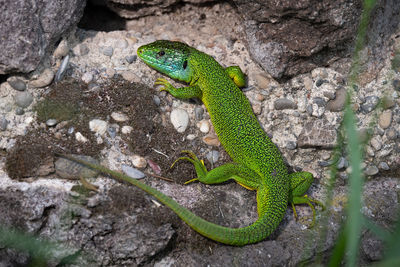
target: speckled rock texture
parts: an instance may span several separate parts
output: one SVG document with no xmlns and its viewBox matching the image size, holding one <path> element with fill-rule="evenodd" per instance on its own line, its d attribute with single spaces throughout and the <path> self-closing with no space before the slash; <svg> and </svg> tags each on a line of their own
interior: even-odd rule
<svg viewBox="0 0 400 267">
<path fill-rule="evenodd" d="M 27 73 L 33 71 L 39 64 L 50 47 L 54 45 L 60 38 L 64 34 L 76 25 L 81 17 L 87 0 L 79 0 L 65 1 L 59 0 L 55 1 L 51 0 L 45 0 L 41 1 L 37 0 L 32 1 L 18 0 L 4 0 L 0 2 L 0 51 L 0 74 L 19 72 Z"/>
</svg>

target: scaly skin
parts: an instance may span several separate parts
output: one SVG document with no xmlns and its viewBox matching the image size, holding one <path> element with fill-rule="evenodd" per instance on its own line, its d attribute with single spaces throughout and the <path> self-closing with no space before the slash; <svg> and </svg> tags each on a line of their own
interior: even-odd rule
<svg viewBox="0 0 400 267">
<path fill-rule="evenodd" d="M 193 153 L 186 151 L 187 156 L 178 159 L 188 160 L 193 163 L 198 177 L 190 181 L 196 180 L 208 184 L 214 184 L 233 179 L 246 188 L 257 191 L 257 204 L 259 219 L 249 226 L 241 228 L 230 228 L 217 225 L 202 219 L 160 192 L 138 181 L 108 169 L 69 157 L 71 159 L 136 185 L 172 209 L 182 220 L 199 233 L 213 240 L 230 245 L 244 245 L 261 241 L 271 234 L 277 228 L 283 217 L 289 200 L 293 204 L 308 204 L 313 210 L 313 224 L 315 219 L 315 213 L 311 201 L 322 206 L 320 202 L 311 199 L 304 195 L 313 180 L 312 174 L 307 172 L 301 172 L 289 174 L 280 152 L 263 130 L 256 118 L 248 100 L 238 87 L 245 84 L 245 77 L 239 67 L 233 66 L 225 69 L 210 56 L 182 43 L 161 40 L 140 47 L 137 52 L 138 56 L 148 65 L 174 79 L 186 82 L 191 85 L 183 88 L 175 88 L 164 79 L 159 78 L 155 84 L 163 85 L 163 89 L 178 98 L 184 99 L 196 97 L 202 100 L 208 111 L 215 130 L 221 143 L 233 161 L 208 171 L 202 162 Z"/>
</svg>

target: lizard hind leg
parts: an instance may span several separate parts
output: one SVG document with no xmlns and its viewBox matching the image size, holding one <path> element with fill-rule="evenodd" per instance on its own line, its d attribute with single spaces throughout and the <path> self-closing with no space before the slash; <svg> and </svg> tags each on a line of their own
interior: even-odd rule
<svg viewBox="0 0 400 267">
<path fill-rule="evenodd" d="M 290 177 L 290 188 L 289 201 L 293 209 L 294 215 L 297 220 L 297 214 L 295 209 L 295 205 L 302 204 L 307 204 L 311 209 L 313 214 L 313 218 L 311 226 L 312 228 L 315 223 L 315 219 L 316 215 L 315 209 L 312 203 L 321 206 L 323 210 L 325 209 L 324 205 L 320 201 L 313 199 L 309 197 L 305 194 L 308 189 L 311 185 L 314 179 L 312 174 L 308 172 L 297 172 L 289 175 Z"/>
</svg>

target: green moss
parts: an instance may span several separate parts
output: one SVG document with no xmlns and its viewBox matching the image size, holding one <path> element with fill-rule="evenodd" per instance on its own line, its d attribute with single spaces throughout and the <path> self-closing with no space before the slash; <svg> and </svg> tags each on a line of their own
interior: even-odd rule
<svg viewBox="0 0 400 267">
<path fill-rule="evenodd" d="M 392 65 L 392 69 L 396 71 L 400 71 L 400 51 L 396 51 L 395 55 L 392 60 L 391 63 Z"/>
<path fill-rule="evenodd" d="M 34 111 L 36 111 L 37 115 L 39 121 L 44 122 L 50 119 L 55 119 L 59 121 L 64 121 L 73 119 L 79 112 L 79 107 L 75 104 L 67 102 L 63 102 L 51 99 L 45 99 L 40 102 L 34 107 Z"/>
</svg>

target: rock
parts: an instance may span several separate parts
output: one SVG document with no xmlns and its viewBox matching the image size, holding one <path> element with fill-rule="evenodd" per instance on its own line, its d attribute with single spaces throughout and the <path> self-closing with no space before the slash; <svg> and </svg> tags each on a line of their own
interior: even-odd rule
<svg viewBox="0 0 400 267">
<path fill-rule="evenodd" d="M 382 260 L 384 253 L 384 245 L 383 241 L 378 239 L 375 235 L 368 231 L 368 232 L 363 235 L 361 242 L 361 246 L 362 250 L 370 261 L 377 261 Z"/>
<path fill-rule="evenodd" d="M 326 106 L 327 110 L 331 111 L 332 112 L 338 112 L 343 110 L 345 105 L 346 99 L 346 91 L 343 87 L 343 89 L 338 89 L 340 90 L 336 91 L 336 95 L 335 99 L 328 101 L 327 105 Z"/>
<path fill-rule="evenodd" d="M 210 125 L 208 121 L 207 120 L 203 120 L 198 123 L 199 130 L 203 133 L 208 133 L 210 129 Z"/>
<path fill-rule="evenodd" d="M 298 146 L 301 148 L 312 147 L 333 148 L 336 144 L 337 134 L 334 125 L 329 124 L 329 122 L 323 119 L 319 119 L 312 121 L 305 124 L 298 138 Z"/>
<path fill-rule="evenodd" d="M 379 116 L 378 122 L 379 126 L 383 129 L 387 129 L 390 125 L 392 120 L 392 111 L 390 110 L 384 110 Z"/>
<path fill-rule="evenodd" d="M 16 77 L 11 77 L 7 79 L 7 81 L 11 87 L 15 89 L 16 90 L 20 91 L 24 91 L 26 90 L 26 86 L 25 82 L 24 82 L 20 79 Z"/>
<path fill-rule="evenodd" d="M 50 127 L 52 127 L 57 126 L 55 125 L 59 122 L 55 119 L 49 119 L 46 121 L 46 125 Z"/>
<path fill-rule="evenodd" d="M 196 120 L 201 121 L 203 119 L 204 109 L 201 107 L 195 107 L 194 112 L 195 110 L 195 116 Z"/>
<path fill-rule="evenodd" d="M 3 115 L 0 119 L 0 131 L 5 131 L 7 128 L 8 123 L 9 123 L 5 117 Z"/>
<path fill-rule="evenodd" d="M 106 121 L 98 119 L 94 119 L 89 122 L 89 127 L 91 131 L 96 133 L 102 136 L 106 133 L 108 125 L 108 124 Z"/>
<path fill-rule="evenodd" d="M 133 128 L 133 127 L 126 125 L 125 125 L 121 128 L 121 132 L 124 134 L 128 134 L 132 132 Z"/>
<path fill-rule="evenodd" d="M 218 151 L 214 150 L 210 151 L 206 156 L 207 160 L 212 164 L 213 164 L 217 162 L 219 158 L 219 154 L 220 155 Z"/>
<path fill-rule="evenodd" d="M 131 64 L 137 60 L 137 55 L 128 55 L 130 56 L 126 56 L 125 59 L 129 64 Z"/>
<path fill-rule="evenodd" d="M 79 132 L 76 132 L 75 135 L 76 140 L 80 142 L 84 143 L 88 141 L 88 139 Z"/>
<path fill-rule="evenodd" d="M 135 179 L 141 179 L 145 177 L 145 174 L 142 172 L 132 167 L 123 164 L 121 167 L 122 171 L 128 176 Z"/>
<path fill-rule="evenodd" d="M 290 100 L 285 98 L 281 98 L 274 101 L 274 108 L 277 110 L 291 109 L 295 109 L 297 108 L 297 104 Z"/>
<path fill-rule="evenodd" d="M 217 136 L 213 135 L 210 135 L 203 137 L 203 139 L 202 139 L 205 144 L 212 146 L 220 146 L 220 142 Z"/>
<path fill-rule="evenodd" d="M 138 76 L 136 75 L 134 71 L 129 71 L 130 70 L 126 71 L 123 71 L 121 74 L 121 75 L 126 81 L 133 82 L 140 82 L 140 80 Z"/>
<path fill-rule="evenodd" d="M 297 146 L 297 143 L 294 141 L 288 141 L 286 144 L 286 148 L 290 150 L 295 150 Z"/>
<path fill-rule="evenodd" d="M 364 171 L 365 175 L 369 176 L 373 176 L 379 173 L 379 169 L 374 165 L 369 165 L 371 166 L 367 166 Z"/>
<path fill-rule="evenodd" d="M 35 70 L 38 65 L 42 60 L 46 53 L 60 38 L 63 34 L 75 26 L 82 16 L 86 2 L 81 0 L 63 1 L 42 0 L 44 1 L 4 0 L 2 3 L 2 10 L 0 13 L 0 41 L 0 49 L 2 52 L 0 55 L 0 74 L 5 74 L 13 72 L 20 72 L 27 73 Z"/>
<path fill-rule="evenodd" d="M 21 107 L 17 107 L 15 111 L 15 114 L 18 115 L 23 115 L 25 112 L 23 108 Z"/>
<path fill-rule="evenodd" d="M 67 159 L 60 156 L 55 162 L 55 168 L 56 174 L 62 178 L 67 179 L 79 179 L 80 177 L 87 178 L 93 178 L 97 176 L 99 172 L 90 168 L 84 166 L 76 162 Z M 71 156 L 87 161 L 94 164 L 99 164 L 99 162 L 93 158 L 89 156 L 79 155 L 75 154 L 71 154 Z"/>
<path fill-rule="evenodd" d="M 112 56 L 114 51 L 113 47 L 109 46 L 105 46 L 107 47 L 103 47 L 101 50 L 101 52 L 105 55 L 110 57 Z"/>
<path fill-rule="evenodd" d="M 386 130 L 386 135 L 389 140 L 395 140 L 397 139 L 399 135 L 397 130 L 392 127 Z"/>
<path fill-rule="evenodd" d="M 308 77 L 305 77 L 303 82 L 304 84 L 304 86 L 307 91 L 311 91 L 313 87 L 313 82 L 311 78 L 307 76 Z"/>
<path fill-rule="evenodd" d="M 394 79 L 392 83 L 394 89 L 398 91 L 400 91 L 400 80 L 396 79 Z"/>
<path fill-rule="evenodd" d="M 82 76 L 82 81 L 88 84 L 91 82 L 92 82 L 93 78 L 94 78 L 92 73 L 88 72 L 85 72 Z"/>
<path fill-rule="evenodd" d="M 68 44 L 67 40 L 63 39 L 59 44 L 55 50 L 53 54 L 54 57 L 60 59 L 64 57 L 68 54 L 69 50 Z"/>
<path fill-rule="evenodd" d="M 382 99 L 382 106 L 384 109 L 388 109 L 392 108 L 395 104 L 394 99 L 389 97 L 385 95 Z"/>
<path fill-rule="evenodd" d="M 146 159 L 138 155 L 133 155 L 131 158 L 132 163 L 134 167 L 139 168 L 144 168 L 147 166 L 147 162 Z"/>
<path fill-rule="evenodd" d="M 39 88 L 47 86 L 52 82 L 55 75 L 53 71 L 52 70 L 48 68 L 49 69 L 45 69 L 36 80 L 32 80 L 29 84 L 34 87 Z"/>
<path fill-rule="evenodd" d="M 17 93 L 14 97 L 15 103 L 16 105 L 22 108 L 27 108 L 33 101 L 33 97 L 31 93 L 27 91 L 22 91 L 24 92 L 17 92 Z"/>
<path fill-rule="evenodd" d="M 379 102 L 379 98 L 376 96 L 367 96 L 365 99 L 364 103 L 361 106 L 361 111 L 365 113 L 368 113 L 375 109 L 375 108 Z"/>
<path fill-rule="evenodd" d="M 129 120 L 129 117 L 125 114 L 118 112 L 112 112 L 111 116 L 115 121 L 120 122 L 124 122 Z"/>
<path fill-rule="evenodd" d="M 340 157 L 338 162 L 337 163 L 337 168 L 340 170 L 348 167 L 349 165 L 348 161 L 343 157 Z"/>
<path fill-rule="evenodd" d="M 176 130 L 181 133 L 183 133 L 186 129 L 188 127 L 189 121 L 189 116 L 187 112 L 185 110 L 181 109 L 177 108 L 179 109 L 174 109 L 171 113 L 170 118 L 171 122 Z"/>
<path fill-rule="evenodd" d="M 382 147 L 382 143 L 379 139 L 379 138 L 375 136 L 376 137 L 371 138 L 371 141 L 370 142 L 372 147 L 377 151 L 379 151 Z"/>
<path fill-rule="evenodd" d="M 390 170 L 390 169 L 389 165 L 385 162 L 380 162 L 378 166 L 379 169 L 386 171 Z"/>
</svg>

